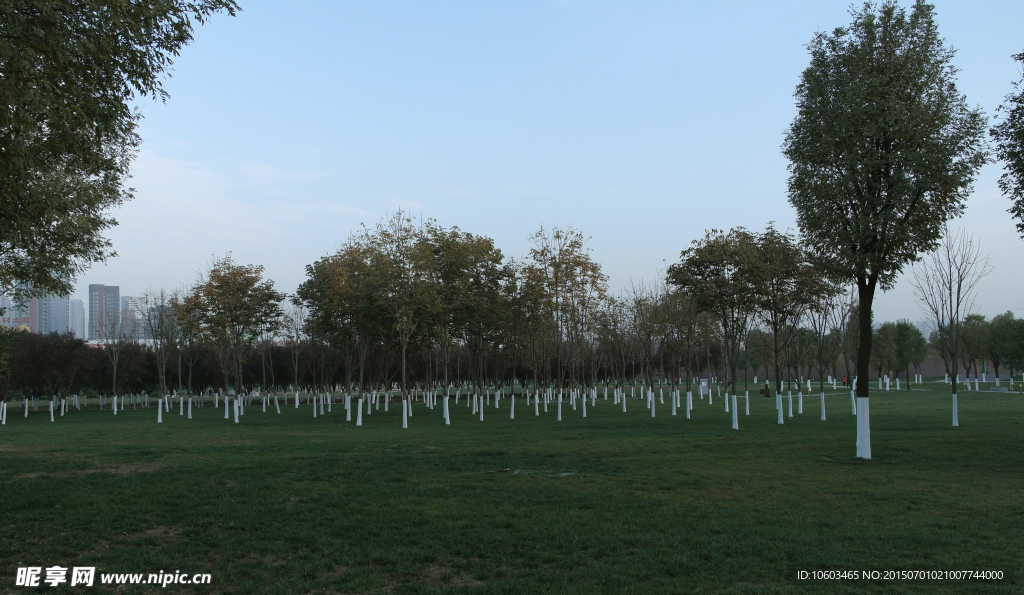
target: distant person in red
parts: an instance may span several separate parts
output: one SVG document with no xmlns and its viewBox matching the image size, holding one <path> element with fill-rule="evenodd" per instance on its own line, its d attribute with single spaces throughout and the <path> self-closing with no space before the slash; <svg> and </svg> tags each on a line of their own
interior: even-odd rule
<svg viewBox="0 0 1024 595">
<path fill-rule="evenodd" d="M 844 388 L 847 386 L 847 378 L 845 375 L 842 379 L 843 384 Z"/>
</svg>

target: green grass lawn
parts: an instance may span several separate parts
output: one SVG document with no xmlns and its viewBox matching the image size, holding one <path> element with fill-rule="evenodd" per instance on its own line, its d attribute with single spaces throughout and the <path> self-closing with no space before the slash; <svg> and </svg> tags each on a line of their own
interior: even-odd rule
<svg viewBox="0 0 1024 595">
<path fill-rule="evenodd" d="M 931 593 L 1021 593 L 1024 565 L 1024 396 L 966 392 L 960 395 L 960 428 L 952 428 L 948 393 L 937 390 L 874 394 L 871 403 L 873 461 L 855 460 L 855 422 L 847 393 L 828 396 L 828 422 L 819 421 L 818 396 L 805 398 L 804 413 L 777 426 L 773 399 L 751 397 L 751 416 L 741 415 L 738 433 L 717 397 L 712 405 L 695 397 L 693 419 L 672 415 L 667 396 L 653 420 L 641 399 L 628 401 L 629 413 L 600 398 L 585 418 L 564 404 L 562 423 L 555 420 L 554 405 L 539 417 L 518 398 L 515 420 L 510 420 L 507 399 L 478 421 L 462 403 L 451 406 L 453 425 L 445 427 L 439 406 L 432 411 L 417 402 L 407 430 L 401 430 L 401 405 L 364 417 L 364 427 L 346 422 L 342 405 L 314 420 L 310 405 L 282 407 L 281 415 L 250 406 L 239 425 L 223 419 L 223 409 L 195 409 L 193 421 L 170 412 L 158 426 L 156 410 L 74 411 L 52 423 L 43 408 L 24 419 L 20 405 L 12 403 L 7 425 L 0 428 L 0 569 L 0 592 L 88 591 L 81 587 L 14 587 L 18 566 L 96 566 L 99 573 L 211 573 L 212 585 L 94 587 L 93 592 L 259 593 Z M 991 582 L 797 581 L 797 570 L 1002 570 L 1005 580 Z"/>
</svg>

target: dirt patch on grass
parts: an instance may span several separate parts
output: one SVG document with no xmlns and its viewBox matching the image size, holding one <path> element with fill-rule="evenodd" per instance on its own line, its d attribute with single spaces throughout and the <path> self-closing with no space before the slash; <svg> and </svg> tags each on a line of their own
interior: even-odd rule
<svg viewBox="0 0 1024 595">
<path fill-rule="evenodd" d="M 117 541 L 136 541 L 147 538 L 155 538 L 165 542 L 169 542 L 182 541 L 183 539 L 180 535 L 181 531 L 179 528 L 163 526 L 162 525 L 153 527 L 144 531 L 122 535 Z"/>
<path fill-rule="evenodd" d="M 23 479 L 48 478 L 62 478 L 79 477 L 93 473 L 108 473 L 113 475 L 124 476 L 141 473 L 158 471 L 162 466 L 157 463 L 142 463 L 140 464 L 125 464 L 114 466 L 89 469 L 51 472 L 38 472 L 14 475 L 12 479 L 18 480 Z"/>
<path fill-rule="evenodd" d="M 397 584 L 426 584 L 449 585 L 460 587 L 477 587 L 485 585 L 485 582 L 477 579 L 456 569 L 445 566 L 436 565 L 430 566 L 419 572 L 399 575 L 392 575 L 388 577 L 388 585 L 381 590 L 393 590 Z"/>
<path fill-rule="evenodd" d="M 424 570 L 421 575 L 425 580 L 420 582 L 441 583 L 449 583 L 452 585 L 462 587 L 474 587 L 483 586 L 485 582 L 463 573 L 455 569 L 443 566 L 431 566 Z"/>
<path fill-rule="evenodd" d="M 0 452 L 19 452 L 25 449 L 19 448 L 11 444 L 0 443 Z"/>
</svg>

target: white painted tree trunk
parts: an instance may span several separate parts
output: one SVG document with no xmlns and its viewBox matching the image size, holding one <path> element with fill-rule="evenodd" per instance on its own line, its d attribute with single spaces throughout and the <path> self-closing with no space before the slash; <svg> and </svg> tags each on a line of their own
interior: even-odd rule
<svg viewBox="0 0 1024 595">
<path fill-rule="evenodd" d="M 724 400 L 724 412 L 728 413 L 730 412 L 729 405 L 729 397 L 727 394 Z"/>
<path fill-rule="evenodd" d="M 820 395 L 821 405 L 821 421 L 826 421 L 825 393 L 823 391 Z"/>
<path fill-rule="evenodd" d="M 514 419 L 514 415 L 515 399 L 514 393 L 513 392 L 510 396 L 510 419 Z"/>
<path fill-rule="evenodd" d="M 857 407 L 856 398 L 854 392 L 854 390 L 851 390 L 850 395 L 851 401 L 852 413 L 855 417 L 857 414 Z"/>
<path fill-rule="evenodd" d="M 650 403 L 651 417 L 654 418 L 655 416 L 655 403 L 653 397 L 653 392 L 651 392 L 650 395 L 651 396 Z"/>
<path fill-rule="evenodd" d="M 693 409 L 692 398 L 692 391 L 687 391 L 686 419 L 691 419 L 691 410 Z"/>
<path fill-rule="evenodd" d="M 162 423 L 162 412 L 163 414 L 162 400 L 158 400 L 158 423 Z"/>
<path fill-rule="evenodd" d="M 224 419 L 230 419 L 229 402 L 228 398 L 225 395 L 224 402 L 225 407 L 224 412 Z"/>
<path fill-rule="evenodd" d="M 803 398 L 802 391 L 798 392 L 798 414 L 803 414 Z"/>
<path fill-rule="evenodd" d="M 276 393 L 274 396 L 274 402 L 277 413 L 279 414 L 281 413 L 280 406 Z"/>
<path fill-rule="evenodd" d="M 586 398 L 582 398 L 582 417 L 585 418 L 587 417 L 587 409 Z"/>
<path fill-rule="evenodd" d="M 731 398 L 732 398 L 732 430 L 739 430 L 738 421 L 737 397 L 734 393 Z"/>
<path fill-rule="evenodd" d="M 781 393 L 777 391 L 776 396 L 777 419 L 777 423 L 780 425 L 784 424 L 784 413 L 782 403 L 782 397 Z"/>
<path fill-rule="evenodd" d="M 189 397 L 188 404 L 188 415 L 187 419 L 192 419 L 192 397 Z"/>
<path fill-rule="evenodd" d="M 793 400 L 792 396 L 791 391 L 788 391 L 788 416 L 789 418 L 793 418 Z"/>
<path fill-rule="evenodd" d="M 484 404 L 483 397 L 481 397 L 481 401 L 479 404 L 478 410 L 479 416 L 479 421 L 483 421 L 484 419 Z"/>
<path fill-rule="evenodd" d="M 958 414 L 958 405 L 957 394 L 953 392 L 952 397 L 952 427 L 959 427 Z"/>
<path fill-rule="evenodd" d="M 356 423 L 356 427 L 361 427 L 362 423 L 363 405 L 363 399 L 359 397 L 357 404 L 358 406 Z"/>
<path fill-rule="evenodd" d="M 857 453 L 857 458 L 867 459 L 871 459 L 870 426 L 869 403 L 868 397 L 857 397 L 857 441 L 856 445 Z"/>
<path fill-rule="evenodd" d="M 408 404 L 407 400 L 403 396 L 402 403 L 403 410 L 402 417 L 402 428 L 407 430 L 408 426 Z"/>
<path fill-rule="evenodd" d="M 562 395 L 559 391 L 557 406 L 557 416 L 556 420 L 561 422 L 562 418 Z"/>
<path fill-rule="evenodd" d="M 233 399 L 234 407 L 234 423 L 239 423 L 239 416 L 240 402 L 238 398 Z M 315 415 L 315 408 L 314 413 Z"/>
<path fill-rule="evenodd" d="M 450 425 L 449 395 L 445 395 L 443 398 L 443 414 L 446 425 Z"/>
<path fill-rule="evenodd" d="M 749 416 L 750 414 L 750 410 L 749 403 L 750 405 L 749 395 L 749 391 L 745 391 L 745 415 Z"/>
<path fill-rule="evenodd" d="M 346 395 L 345 401 L 346 417 L 346 422 L 351 422 L 352 420 L 351 395 Z"/>
</svg>

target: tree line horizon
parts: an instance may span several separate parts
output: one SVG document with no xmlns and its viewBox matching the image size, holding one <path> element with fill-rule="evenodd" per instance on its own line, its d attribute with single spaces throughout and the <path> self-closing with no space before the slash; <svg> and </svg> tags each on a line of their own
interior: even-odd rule
<svg viewBox="0 0 1024 595">
<path fill-rule="evenodd" d="M 306 279 L 292 296 L 277 291 L 259 266 L 237 264 L 229 254 L 215 260 L 191 289 L 147 291 L 139 297 L 135 321 L 151 339 L 138 343 L 125 321 L 110 320 L 107 343 L 97 350 L 72 337 L 10 333 L 10 374 L 3 380 L 3 399 L 10 393 L 35 396 L 66 395 L 88 389 L 96 393 L 288 390 L 359 392 L 397 385 L 406 389 L 469 384 L 474 390 L 517 383 L 557 388 L 663 383 L 688 391 L 697 379 L 717 378 L 737 390 L 759 389 L 769 381 L 777 392 L 812 379 L 822 390 L 827 378 L 854 374 L 858 341 L 856 293 L 849 287 L 830 281 L 792 234 L 779 232 L 770 224 L 763 232 L 711 230 L 688 247 L 657 283 L 638 283 L 612 296 L 599 263 L 593 261 L 583 233 L 571 227 L 537 230 L 526 256 L 506 258 L 491 239 L 397 212 L 372 227 L 361 227 L 337 251 L 306 266 Z M 1024 322 L 1008 312 L 988 321 L 976 312 L 965 317 L 958 362 L 947 362 L 947 372 L 977 374 L 985 361 L 1010 372 L 1024 367 Z M 901 320 L 875 328 L 871 367 L 876 377 L 905 375 L 907 388 L 928 354 L 942 355 L 937 331 L 928 340 L 912 322 Z M 731 344 L 724 333 L 735 330 Z"/>
</svg>

